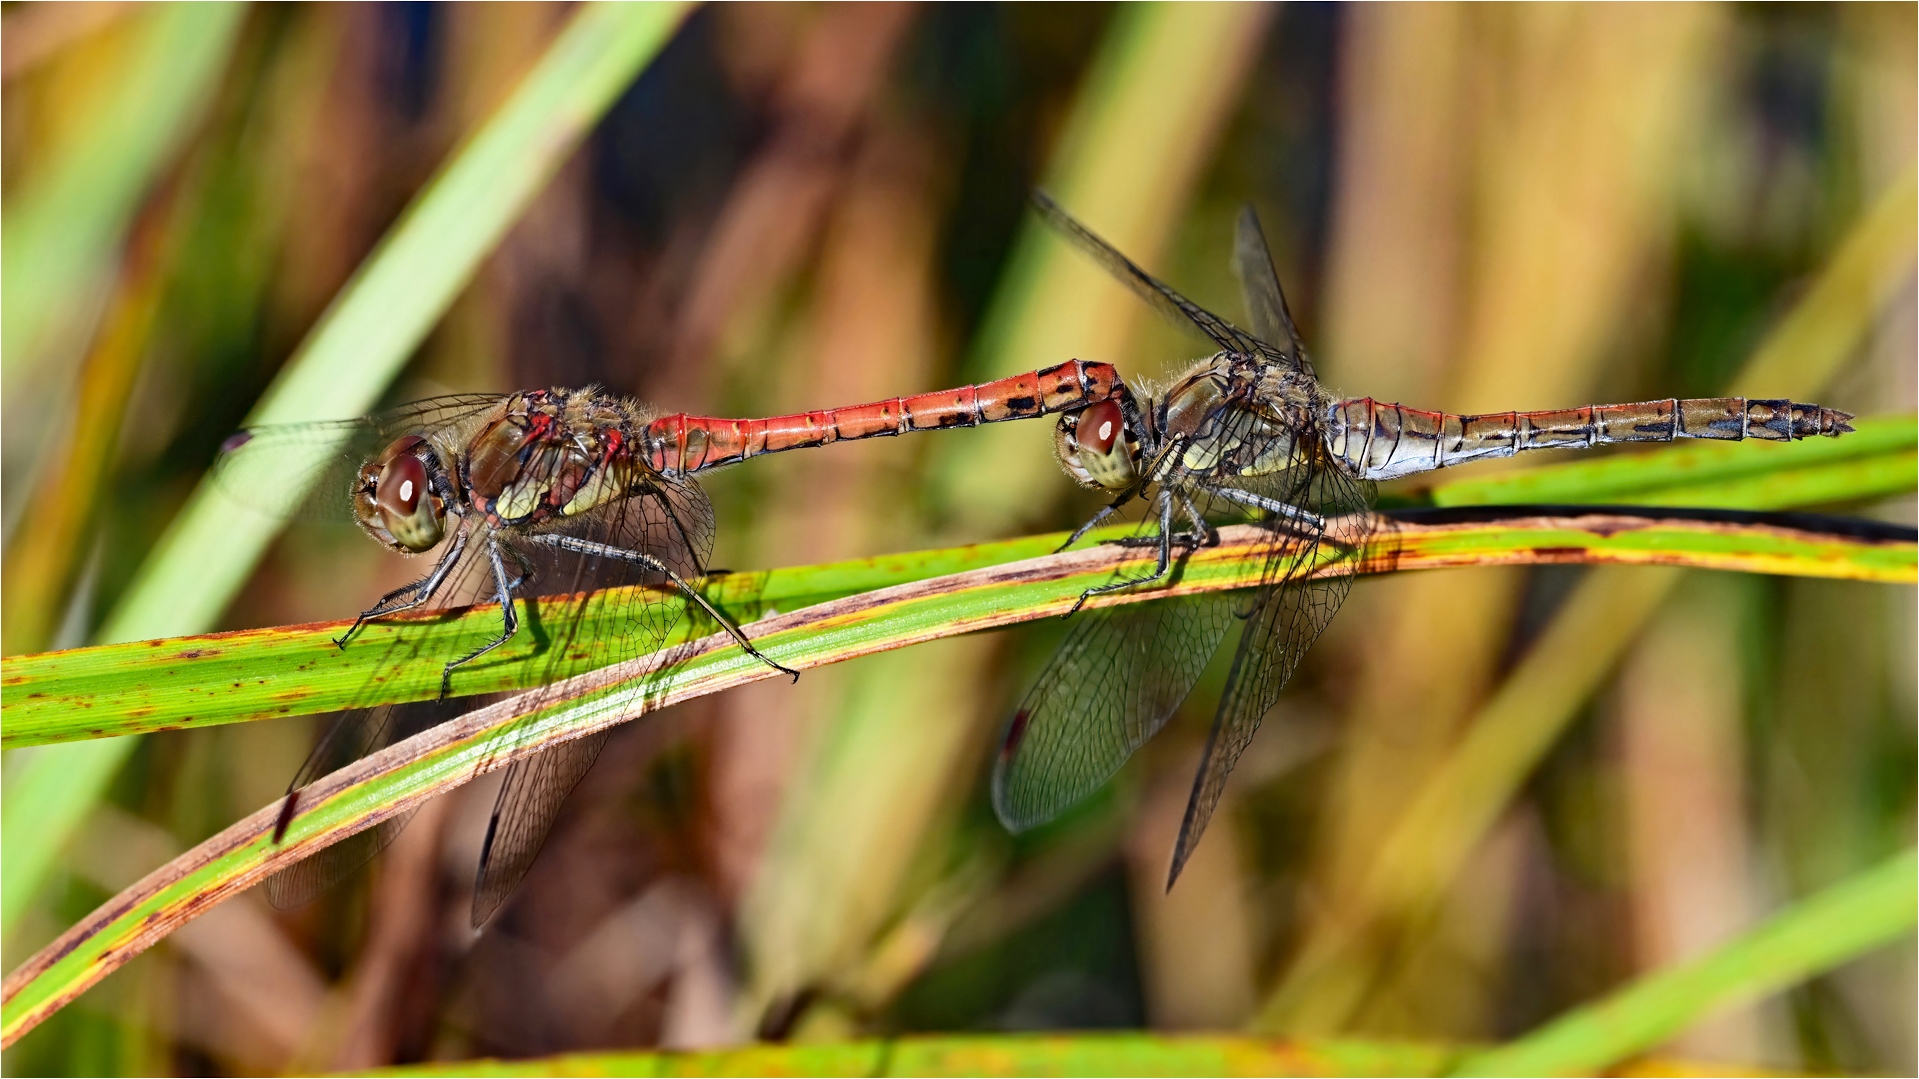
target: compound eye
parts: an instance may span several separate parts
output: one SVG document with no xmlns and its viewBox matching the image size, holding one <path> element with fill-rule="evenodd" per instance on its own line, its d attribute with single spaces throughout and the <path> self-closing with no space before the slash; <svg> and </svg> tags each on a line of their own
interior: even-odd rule
<svg viewBox="0 0 1919 1079">
<path fill-rule="evenodd" d="M 1114 446 L 1123 436 L 1123 414 L 1117 402 L 1108 400 L 1096 403 L 1083 410 L 1078 419 L 1076 434 L 1080 446 L 1102 456 L 1110 454 Z"/>
<path fill-rule="evenodd" d="M 391 460 L 383 467 L 375 498 L 384 512 L 409 517 L 416 513 L 426 493 L 426 469 L 418 459 L 409 455 Z"/>
<path fill-rule="evenodd" d="M 402 548 L 421 553 L 438 544 L 444 533 L 436 502 L 429 492 L 427 470 L 418 457 L 403 453 L 392 458 L 382 467 L 374 498 L 387 530 Z"/>
<path fill-rule="evenodd" d="M 1081 411 L 1073 432 L 1078 446 L 1078 462 L 1088 478 L 1100 486 L 1112 490 L 1124 490 L 1136 480 L 1136 470 L 1133 458 L 1134 448 L 1125 438 L 1124 415 L 1118 403 L 1110 400 L 1094 404 Z"/>
</svg>

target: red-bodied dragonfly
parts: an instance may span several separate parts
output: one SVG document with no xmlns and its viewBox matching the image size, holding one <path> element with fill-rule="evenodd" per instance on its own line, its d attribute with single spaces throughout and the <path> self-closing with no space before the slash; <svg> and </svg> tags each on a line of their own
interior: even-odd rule
<svg viewBox="0 0 1919 1079">
<path fill-rule="evenodd" d="M 458 671 L 513 638 L 519 626 L 515 598 L 632 585 L 614 622 L 627 627 L 616 651 L 634 656 L 657 649 L 687 604 L 698 606 L 754 658 L 797 679 L 797 674 L 759 651 L 740 628 L 691 584 L 707 573 L 715 521 L 696 474 L 764 454 L 837 442 L 1051 415 L 1107 399 L 1120 387 L 1113 367 L 1075 361 L 1012 378 L 863 405 L 747 420 L 673 414 L 655 417 L 632 400 L 594 389 L 438 397 L 362 419 L 250 428 L 228 438 L 213 472 L 219 486 L 242 502 L 271 513 L 349 517 L 375 540 L 406 555 L 437 555 L 423 576 L 380 597 L 337 642 L 342 648 L 367 621 L 428 606 L 499 602 L 503 622 L 495 639 L 443 665 L 440 701 L 347 713 L 323 738 L 289 788 L 275 840 L 283 836 L 302 787 L 341 764 L 456 713 L 450 697 Z M 599 755 L 605 733 L 567 742 L 509 766 L 488 828 L 476 880 L 472 922 L 480 926 L 524 877 L 567 794 Z M 303 903 L 371 856 L 405 824 L 399 819 L 329 848 L 269 879 L 269 897 L 282 907 Z"/>
<path fill-rule="evenodd" d="M 1169 575 L 1176 551 L 1216 542 L 1215 516 L 1250 518 L 1264 529 L 1257 586 L 1247 593 L 1198 595 L 1099 608 L 1076 616 L 1076 623 L 1008 724 L 991 780 L 994 809 L 1007 828 L 1019 832 L 1050 820 L 1099 786 L 1171 718 L 1238 618 L 1244 626 L 1191 790 L 1167 879 L 1171 888 L 1218 805 L 1227 777 L 1300 660 L 1337 612 L 1383 522 L 1371 513 L 1374 482 L 1530 450 L 1692 438 L 1788 440 L 1849 433 L 1851 414 L 1786 400 L 1679 399 L 1545 411 L 1458 415 L 1334 395 L 1320 385 L 1285 302 L 1257 217 L 1248 206 L 1238 220 L 1233 258 L 1253 332 L 1234 327 L 1142 270 L 1041 193 L 1034 200 L 1043 219 L 1165 315 L 1203 334 L 1217 350 L 1157 392 L 1136 383 L 1060 417 L 1055 448 L 1062 467 L 1081 484 L 1116 496 L 1072 540 L 1137 498 L 1149 507 L 1139 533 L 1119 542 L 1156 549 L 1152 571 L 1087 590 L 1080 598 L 1150 586 Z"/>
</svg>

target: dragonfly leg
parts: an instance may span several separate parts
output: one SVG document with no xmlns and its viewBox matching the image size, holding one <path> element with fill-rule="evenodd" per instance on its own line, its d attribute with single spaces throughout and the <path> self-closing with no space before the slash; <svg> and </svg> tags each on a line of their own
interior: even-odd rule
<svg viewBox="0 0 1919 1079">
<path fill-rule="evenodd" d="M 458 533 L 446 552 L 426 577 L 387 593 L 371 608 L 361 613 L 347 632 L 333 642 L 343 650 L 347 643 L 363 625 L 372 619 L 418 607 L 429 601 L 435 595 L 462 554 L 467 541 L 467 533 L 463 530 Z M 402 596 L 409 597 L 403 601 L 395 602 Z"/>
<path fill-rule="evenodd" d="M 1092 597 L 1155 582 L 1165 577 L 1169 571 L 1174 538 L 1172 523 L 1174 513 L 1173 496 L 1170 492 L 1162 490 L 1158 497 L 1159 507 L 1158 517 L 1159 533 L 1157 538 L 1158 556 L 1155 568 L 1150 574 L 1141 577 L 1124 579 L 1108 584 L 1089 588 L 1082 592 L 1073 606 L 1063 617 L 1069 617 L 1074 614 Z"/>
<path fill-rule="evenodd" d="M 1178 491 L 1178 496 L 1186 515 L 1194 527 L 1194 534 L 1198 540 L 1197 546 L 1211 547 L 1219 545 L 1218 531 L 1206 521 L 1190 497 L 1183 491 Z"/>
<path fill-rule="evenodd" d="M 1135 496 L 1137 489 L 1127 491 L 1101 510 L 1093 517 L 1077 528 L 1072 534 L 1054 553 L 1062 552 L 1074 545 L 1086 534 L 1121 508 Z"/>
<path fill-rule="evenodd" d="M 1322 530 L 1326 524 L 1324 518 L 1280 500 L 1270 498 L 1235 488 L 1224 486 L 1206 488 L 1210 493 L 1238 504 L 1266 511 L 1277 517 L 1311 530 Z"/>
<path fill-rule="evenodd" d="M 509 545 L 502 548 L 505 555 L 511 558 L 519 572 L 507 585 L 508 591 L 515 593 L 534 575 L 535 569 L 523 554 Z"/>
<path fill-rule="evenodd" d="M 642 565 L 666 575 L 681 593 L 695 603 L 714 620 L 752 657 L 798 681 L 799 673 L 772 660 L 755 648 L 734 622 L 662 560 L 645 553 L 568 536 L 548 533 L 532 537 L 535 541 L 560 549 L 582 554 L 616 559 Z"/>
<path fill-rule="evenodd" d="M 450 680 L 454 669 L 478 658 L 510 640 L 517 633 L 518 619 L 513 596 L 514 582 L 509 581 L 497 537 L 489 537 L 487 541 L 487 553 L 496 584 L 498 598 L 502 605 L 503 628 L 500 636 L 464 656 L 444 665 L 439 699 L 444 700 L 450 695 Z"/>
<path fill-rule="evenodd" d="M 1204 547 L 1216 546 L 1219 541 L 1217 530 L 1204 519 L 1191 499 L 1183 491 L 1175 493 L 1184 512 L 1193 527 L 1190 531 L 1171 532 L 1170 545 L 1191 551 Z M 1156 535 L 1123 537 L 1109 542 L 1121 547 L 1158 547 L 1161 543 L 1161 537 Z"/>
</svg>

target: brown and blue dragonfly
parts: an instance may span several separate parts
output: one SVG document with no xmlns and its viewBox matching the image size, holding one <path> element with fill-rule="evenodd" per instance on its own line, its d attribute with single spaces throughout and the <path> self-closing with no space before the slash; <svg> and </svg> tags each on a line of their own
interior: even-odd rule
<svg viewBox="0 0 1919 1079">
<path fill-rule="evenodd" d="M 1073 534 L 1073 542 L 1136 499 L 1147 506 L 1141 531 L 1121 542 L 1156 550 L 1150 571 L 1087 590 L 1079 602 L 1104 593 L 1150 589 L 1173 572 L 1176 552 L 1217 542 L 1216 518 L 1246 519 L 1260 527 L 1257 587 L 1245 593 L 1194 595 L 1084 610 L 1008 724 L 992 775 L 992 802 L 1002 823 L 1017 832 L 1049 821 L 1107 780 L 1180 706 L 1236 621 L 1244 624 L 1191 790 L 1167 879 L 1171 888 L 1220 802 L 1226 779 L 1302 658 L 1338 611 L 1385 522 L 1372 513 L 1375 482 L 1535 450 L 1683 439 L 1790 440 L 1849 433 L 1850 414 L 1812 404 L 1743 398 L 1675 399 L 1541 411 L 1460 415 L 1332 394 L 1320 384 L 1285 301 L 1258 219 L 1249 206 L 1239 217 L 1233 256 L 1251 327 L 1250 333 L 1197 305 L 1135 265 L 1042 193 L 1034 201 L 1043 219 L 1153 306 L 1204 336 L 1216 350 L 1158 390 L 1135 382 L 1060 418 L 1055 449 L 1062 467 L 1081 485 L 1113 494 L 1112 502 Z"/>
<path fill-rule="evenodd" d="M 272 514 L 350 519 L 374 540 L 401 554 L 432 559 L 423 575 L 379 598 L 336 643 L 343 649 L 366 622 L 416 609 L 498 602 L 502 624 L 493 639 L 443 664 L 439 701 L 347 712 L 329 729 L 289 787 L 274 840 L 282 838 L 307 784 L 352 760 L 473 707 L 453 697 L 458 675 L 519 632 L 516 598 L 626 587 L 614 594 L 615 654 L 632 657 L 657 650 L 686 608 L 697 607 L 752 656 L 781 673 L 798 674 L 766 655 L 694 585 L 707 574 L 714 533 L 714 514 L 697 475 L 769 453 L 847 441 L 1057 414 L 1108 398 L 1120 385 L 1112 366 L 1076 361 L 995 381 L 853 406 L 756 419 L 653 414 L 631 399 L 590 388 L 432 398 L 363 419 L 250 428 L 228 439 L 213 472 L 218 485 L 243 503 Z M 569 741 L 509 765 L 487 831 L 475 884 L 472 918 L 480 926 L 505 899 L 530 867 L 566 796 L 595 761 L 608 735 L 601 733 Z M 372 856 L 405 825 L 400 818 L 343 841 L 269 878 L 269 898 L 282 907 L 302 904 Z"/>
</svg>

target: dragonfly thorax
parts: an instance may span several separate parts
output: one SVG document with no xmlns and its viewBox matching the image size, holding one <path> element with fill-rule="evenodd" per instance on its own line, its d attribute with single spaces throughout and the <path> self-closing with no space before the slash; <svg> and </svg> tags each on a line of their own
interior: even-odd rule
<svg viewBox="0 0 1919 1079">
<path fill-rule="evenodd" d="M 444 469 L 432 444 L 419 435 L 407 435 L 391 443 L 381 454 L 360 466 L 353 502 L 356 521 L 378 541 L 405 553 L 421 553 L 438 545 L 444 537 L 448 486 Z"/>
<path fill-rule="evenodd" d="M 522 526 L 577 515 L 630 495 L 643 480 L 646 469 L 635 457 L 637 420 L 623 404 L 590 391 L 550 390 L 518 394 L 470 440 L 465 471 L 466 489 L 474 507 L 495 525 Z"/>
</svg>

